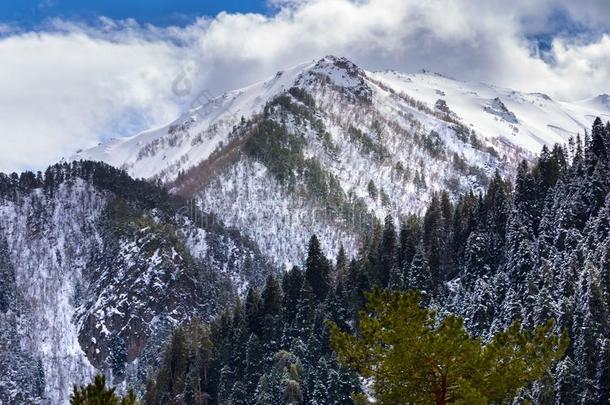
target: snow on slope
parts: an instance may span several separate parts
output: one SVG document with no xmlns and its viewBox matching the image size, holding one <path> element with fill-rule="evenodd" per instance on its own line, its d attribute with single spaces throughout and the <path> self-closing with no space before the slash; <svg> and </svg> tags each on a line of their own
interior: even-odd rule
<svg viewBox="0 0 610 405">
<path fill-rule="evenodd" d="M 383 83 L 398 92 L 402 92 L 432 109 L 442 99 L 459 120 L 485 138 L 499 138 L 537 154 L 542 146 L 566 142 L 569 137 L 581 133 L 590 126 L 596 116 L 610 118 L 610 105 L 607 95 L 572 103 L 556 101 L 541 93 L 524 93 L 480 83 L 467 83 L 432 73 L 404 74 L 392 71 L 378 72 L 365 72 L 367 77 Z M 111 140 L 91 149 L 77 153 L 71 159 L 99 160 L 127 170 L 132 176 L 148 178 L 157 176 L 164 180 L 173 180 L 180 171 L 194 166 L 209 157 L 214 150 L 225 142 L 229 133 L 242 117 L 247 118 L 260 111 L 267 102 L 281 92 L 293 86 L 303 74 L 314 72 L 317 63 L 305 63 L 277 73 L 273 78 L 211 99 L 205 92 L 195 99 L 191 109 L 173 122 L 163 127 L 146 131 L 129 138 Z M 341 67 L 325 67 L 327 78 L 337 86 L 346 88 L 354 84 Z M 516 119 L 509 119 L 495 108 L 498 104 L 506 107 L 507 112 Z"/>
<path fill-rule="evenodd" d="M 232 302 L 235 290 L 262 284 L 269 273 L 277 270 L 263 259 L 254 244 L 235 231 L 224 228 L 213 218 L 193 215 L 194 211 L 174 211 L 157 189 L 143 182 L 136 182 L 103 164 L 57 165 L 48 169 L 42 183 L 26 185 L 0 173 L 0 403 L 26 403 L 67 404 L 73 385 L 87 383 L 96 373 L 104 373 L 112 385 L 141 387 L 146 381 L 148 369 L 158 364 L 167 337 L 176 325 L 194 317 L 203 320 L 210 320 L 225 302 Z"/>
<path fill-rule="evenodd" d="M 324 173 L 336 179 L 348 205 L 367 208 L 378 220 L 389 214 L 399 217 L 423 210 L 435 190 L 448 189 L 455 194 L 465 190 L 484 188 L 486 180 L 497 168 L 503 175 L 512 176 L 518 162 L 539 152 L 542 145 L 562 143 L 589 127 L 595 116 L 607 117 L 610 113 L 607 96 L 574 103 L 558 102 L 543 94 L 524 93 L 483 84 L 467 83 L 430 73 L 367 72 L 346 59 L 330 56 L 313 63 L 306 63 L 276 74 L 273 78 L 209 101 L 192 109 L 170 125 L 122 140 L 116 140 L 78 154 L 73 158 L 101 160 L 126 169 L 132 176 L 173 181 L 191 170 L 208 171 L 205 181 L 192 190 L 202 208 L 216 215 L 228 225 L 237 228 L 257 243 L 262 252 L 279 265 L 301 262 L 304 252 L 304 241 L 313 232 L 327 236 L 321 238 L 327 254 L 337 251 L 339 240 L 331 236 L 338 225 L 319 218 L 306 224 L 298 219 L 303 212 L 313 212 L 316 198 L 306 193 L 286 190 L 261 163 L 245 159 L 239 145 L 240 137 L 246 138 L 248 122 L 259 120 L 265 107 L 280 95 L 287 95 L 291 102 L 310 110 L 311 118 L 296 117 L 294 112 L 272 112 L 268 118 L 281 124 L 303 141 L 303 157 L 317 161 Z M 357 233 L 353 227 L 340 238 L 353 252 Z M 220 171 L 211 171 L 204 166 L 231 154 Z M 287 91 L 295 87 L 304 91 L 314 102 L 314 106 Z M 375 186 L 378 196 L 371 195 L 370 184 Z M 319 200 L 316 208 L 325 208 Z"/>
<path fill-rule="evenodd" d="M 63 403 L 69 396 L 73 384 L 81 384 L 87 381 L 96 373 L 79 344 L 77 331 L 72 321 L 78 304 L 76 300 L 77 290 L 84 282 L 87 260 L 100 241 L 99 236 L 93 225 L 104 206 L 106 198 L 85 182 L 78 181 L 73 185 L 62 185 L 51 200 L 41 192 L 25 197 L 20 205 L 0 199 L 0 228 L 4 230 L 16 276 L 16 287 L 24 295 L 25 307 L 19 318 L 18 330 L 22 349 L 41 359 L 45 378 L 45 397 L 53 404 Z"/>
<path fill-rule="evenodd" d="M 463 82 L 432 73 L 404 74 L 392 71 L 370 73 L 369 75 L 393 88 L 427 104 L 432 107 L 439 99 L 444 100 L 449 108 L 468 126 L 485 137 L 500 137 L 533 153 L 538 153 L 543 144 L 549 146 L 555 143 L 564 143 L 570 138 L 590 127 L 596 116 L 610 118 L 610 104 L 598 98 L 573 103 L 556 101 L 541 93 L 524 93 L 481 83 L 477 84 Z M 500 103 L 514 116 L 515 120 L 501 115 L 496 106 Z"/>
<path fill-rule="evenodd" d="M 357 250 L 359 232 L 371 216 L 381 220 L 388 214 L 400 217 L 424 208 L 433 192 L 449 188 L 453 192 L 484 187 L 486 177 L 498 168 L 502 174 L 510 174 L 518 159 L 498 144 L 495 155 L 483 146 L 474 147 L 468 140 L 459 140 L 455 134 L 455 124 L 422 112 L 390 90 L 369 80 L 366 73 L 345 59 L 327 57 L 299 75 L 292 90 L 267 105 L 264 114 L 245 124 L 243 131 L 237 131 L 229 136 L 231 148 L 235 140 L 265 137 L 263 133 L 252 133 L 249 129 L 272 121 L 285 129 L 296 144 L 302 145 L 302 160 L 313 165 L 315 169 L 292 166 L 284 174 L 297 173 L 292 186 L 278 181 L 278 174 L 268 168 L 284 156 L 252 156 L 245 148 L 236 155 L 233 150 L 219 150 L 218 155 L 233 154 L 236 161 L 218 170 L 203 166 L 195 168 L 178 179 L 175 190 L 182 192 L 181 184 L 194 182 L 198 170 L 208 173 L 193 191 L 203 210 L 212 212 L 229 225 L 239 229 L 257 243 L 262 252 L 279 265 L 289 266 L 303 262 L 308 238 L 315 232 L 318 236 L 327 255 L 335 255 L 341 242 L 351 254 Z M 318 194 L 306 186 L 312 170 L 321 182 L 338 193 L 332 197 Z M 260 141 L 273 149 L 274 139 Z"/>
<path fill-rule="evenodd" d="M 88 150 L 78 153 L 69 160 L 81 159 L 86 160 L 102 161 L 127 170 L 134 178 L 149 178 L 157 176 L 164 180 L 173 180 L 179 171 L 193 166 L 206 159 L 227 137 L 233 128 L 243 117 L 247 118 L 260 111 L 266 102 L 282 91 L 290 87 L 300 73 L 314 64 L 306 63 L 278 73 L 270 79 L 214 98 L 204 91 L 192 102 L 192 108 L 173 122 L 160 128 L 149 130 L 125 139 L 115 139 Z"/>
</svg>

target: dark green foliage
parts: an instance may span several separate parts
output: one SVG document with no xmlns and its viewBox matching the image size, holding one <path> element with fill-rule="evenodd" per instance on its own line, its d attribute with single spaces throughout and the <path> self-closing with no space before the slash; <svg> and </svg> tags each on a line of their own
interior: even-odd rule
<svg viewBox="0 0 610 405">
<path fill-rule="evenodd" d="M 610 137 L 607 127 L 597 123 L 591 137 L 574 143 L 571 153 L 558 146 L 544 149 L 538 161 L 521 163 L 514 185 L 501 178 L 498 172 L 487 180 L 486 194 L 467 193 L 451 200 L 448 193 L 436 193 L 423 215 L 402 218 L 398 234 L 391 217 L 381 226 L 367 225 L 358 254 L 350 261 L 342 249 L 334 268 L 322 252 L 318 239 L 312 236 L 304 271 L 293 267 L 280 281 L 269 277 L 265 289 L 249 289 L 244 303 L 237 302 L 232 310 L 220 315 L 210 328 L 214 349 L 209 374 L 208 391 L 211 403 L 241 402 L 246 391 L 254 403 L 280 403 L 290 397 L 294 403 L 346 403 L 351 394 L 362 391 L 355 376 L 338 365 L 329 346 L 326 318 L 353 336 L 364 333 L 354 320 L 365 305 L 364 293 L 376 286 L 398 290 L 420 289 L 423 303 L 440 309 L 438 326 L 446 324 L 446 332 L 453 337 L 437 354 L 459 341 L 487 342 L 501 356 L 518 347 L 537 348 L 521 344 L 534 340 L 544 349 L 542 335 L 556 335 L 566 329 L 571 338 L 566 357 L 544 375 L 517 367 L 479 367 L 470 374 L 478 378 L 479 393 L 500 403 L 512 400 L 501 395 L 524 385 L 517 399 L 545 403 L 604 403 L 608 401 L 609 350 L 610 268 L 610 215 L 607 142 Z M 271 106 L 268 115 L 278 108 L 308 108 L 304 101 L 292 106 L 299 97 L 297 92 Z M 466 385 L 460 385 L 464 390 L 464 402 L 480 400 Z M 426 187 L 421 171 L 416 171 L 414 182 L 420 187 Z M 528 333 L 541 324 L 543 333 Z M 464 318 L 463 323 L 448 313 L 454 313 Z M 540 358 L 528 358 L 531 365 Z"/>
<path fill-rule="evenodd" d="M 149 380 L 145 397 L 145 404 L 173 404 L 181 398 L 189 397 L 193 399 L 192 404 L 205 404 L 210 396 L 210 369 L 214 354 L 214 348 L 209 329 L 198 322 L 176 329 L 164 356 L 163 365 L 158 371 L 153 380 Z"/>
<path fill-rule="evenodd" d="M 282 288 L 284 293 L 283 298 L 283 306 L 288 323 L 291 322 L 296 316 L 298 309 L 298 303 L 302 286 L 304 282 L 304 277 L 299 268 L 295 266 L 285 274 L 282 280 Z"/>
<path fill-rule="evenodd" d="M 9 254 L 8 245 L 5 238 L 3 229 L 0 226 L 0 313 L 4 313 L 8 310 L 10 305 L 14 302 L 16 293 L 15 276 L 14 271 Z"/>
<path fill-rule="evenodd" d="M 305 165 L 305 159 L 302 153 L 304 141 L 295 136 L 289 134 L 285 127 L 271 120 L 266 120 L 259 124 L 256 131 L 248 140 L 245 145 L 245 151 L 257 159 L 261 160 L 281 183 L 287 185 L 294 185 L 296 181 L 296 177 Z"/>
<path fill-rule="evenodd" d="M 424 149 L 428 151 L 432 157 L 437 158 L 441 157 L 443 155 L 445 148 L 445 144 L 439 134 L 435 131 L 431 131 L 428 135 L 423 137 L 422 140 Z"/>
<path fill-rule="evenodd" d="M 396 234 L 394 220 L 390 215 L 385 218 L 385 223 L 381 241 L 379 248 L 379 257 L 378 270 L 376 276 L 377 285 L 387 286 L 390 280 L 390 276 L 397 265 L 397 247 Z"/>
<path fill-rule="evenodd" d="M 36 188 L 43 188 L 46 193 L 53 195 L 57 187 L 64 182 L 82 179 L 103 190 L 109 191 L 126 200 L 135 202 L 144 208 L 156 208 L 165 209 L 178 206 L 182 203 L 169 196 L 165 189 L 158 183 L 143 180 L 133 179 L 124 171 L 102 162 L 84 161 L 75 161 L 70 163 L 59 163 L 49 167 L 42 176 L 41 172 L 36 175 L 31 172 L 23 172 L 20 176 L 15 173 L 8 175 L 0 172 L 0 195 L 10 199 L 23 192 L 28 192 Z"/>
<path fill-rule="evenodd" d="M 348 127 L 348 135 L 351 141 L 356 142 L 360 145 L 360 150 L 367 155 L 371 155 L 379 160 L 383 160 L 387 153 L 386 149 L 380 141 L 379 132 L 379 128 L 372 128 L 374 133 L 376 129 L 378 133 L 375 137 L 378 139 L 375 139 L 368 134 L 353 126 Z"/>
<path fill-rule="evenodd" d="M 232 309 L 225 311 L 207 328 L 191 326 L 177 329 L 168 347 L 162 366 L 148 385 L 144 398 L 147 404 L 164 404 L 184 398 L 199 398 L 208 402 L 192 402 L 229 404 L 313 403 L 314 391 L 319 397 L 323 385 L 326 391 L 326 401 L 318 403 L 344 404 L 353 392 L 360 392 L 360 387 L 356 375 L 340 366 L 336 361 L 328 343 L 328 333 L 324 320 L 329 319 L 347 328 L 352 317 L 349 308 L 350 295 L 346 293 L 340 281 L 336 287 L 328 278 L 332 265 L 321 251 L 317 237 L 312 237 L 307 265 L 309 278 L 296 267 L 285 274 L 281 283 L 271 275 L 262 289 L 250 288 L 243 303 L 238 300 Z M 322 362 L 327 365 L 325 373 L 319 373 L 318 366 Z M 196 353 L 205 353 L 205 363 L 197 360 Z M 315 294 L 309 279 L 318 285 Z"/>
<path fill-rule="evenodd" d="M 313 97 L 303 89 L 297 87 L 293 87 L 289 89 L 289 93 L 296 99 L 306 105 L 306 106 L 314 108 L 315 106 L 315 101 Z"/>
<path fill-rule="evenodd" d="M 562 357 L 569 340 L 566 336 L 559 336 L 550 332 L 553 323 L 542 325 L 534 331 L 521 331 L 520 323 L 516 322 L 508 329 L 497 334 L 484 346 L 479 339 L 470 337 L 464 328 L 462 318 L 450 315 L 437 324 L 434 311 L 421 307 L 419 294 L 413 290 L 406 293 L 375 289 L 372 293 L 367 294 L 367 308 L 359 315 L 360 335 L 344 332 L 335 324 L 330 321 L 332 346 L 337 352 L 341 362 L 356 369 L 366 378 L 373 377 L 373 388 L 376 401 L 382 404 L 411 403 L 435 403 L 441 405 L 458 402 L 475 404 L 496 403 L 515 396 L 520 388 L 544 376 L 554 361 Z"/>
<path fill-rule="evenodd" d="M 71 405 L 136 405 L 136 397 L 134 392 L 130 390 L 125 397 L 121 397 L 115 394 L 115 388 L 107 388 L 106 385 L 105 376 L 100 374 L 96 376 L 93 382 L 88 385 L 80 387 L 75 386 L 70 401 Z"/>
<path fill-rule="evenodd" d="M 334 175 L 325 170 L 316 158 L 307 158 L 303 152 L 305 141 L 303 134 L 289 131 L 283 121 L 287 111 L 293 119 L 308 122 L 317 134 L 325 150 L 332 156 L 335 152 L 335 147 L 322 122 L 315 117 L 308 102 L 304 104 L 294 102 L 294 98 L 301 97 L 299 89 L 291 93 L 279 96 L 266 105 L 264 115 L 257 118 L 243 145 L 243 149 L 246 154 L 265 165 L 280 183 L 291 190 L 308 194 L 320 202 L 326 209 L 326 214 L 353 222 L 363 230 L 374 221 L 365 204 L 359 199 L 346 196 Z"/>
<path fill-rule="evenodd" d="M 314 294 L 319 301 L 323 301 L 328 293 L 330 286 L 330 269 L 331 267 L 329 262 L 322 252 L 319 241 L 314 234 L 310 239 L 305 270 L 305 277 L 309 284 L 310 284 Z"/>
</svg>

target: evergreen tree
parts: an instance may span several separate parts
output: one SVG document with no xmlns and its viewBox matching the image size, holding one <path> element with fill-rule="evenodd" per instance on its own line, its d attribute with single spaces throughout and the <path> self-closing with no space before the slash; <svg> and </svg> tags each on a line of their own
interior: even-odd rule
<svg viewBox="0 0 610 405">
<path fill-rule="evenodd" d="M 396 233 L 393 219 L 389 214 L 385 219 L 385 224 L 379 248 L 379 264 L 376 281 L 380 287 L 387 287 L 389 283 L 390 277 L 397 263 L 396 250 L 397 250 L 396 241 Z"/>
<path fill-rule="evenodd" d="M 419 224 L 417 217 L 411 215 L 406 221 L 402 223 L 399 235 L 399 244 L 397 256 L 397 266 L 401 271 L 401 278 L 404 278 L 411 263 L 420 239 Z"/>
<path fill-rule="evenodd" d="M 595 378 L 597 382 L 596 388 L 597 388 L 596 396 L 595 400 L 600 404 L 610 403 L 610 384 L 607 383 L 610 381 L 610 338 L 604 338 L 599 346 L 599 361 L 597 366 Z"/>
<path fill-rule="evenodd" d="M 327 384 L 329 375 L 328 374 L 328 369 L 326 361 L 324 358 L 321 358 L 316 368 L 312 372 L 313 388 L 311 398 L 311 402 L 316 404 L 323 405 L 328 404 L 328 389 Z"/>
<path fill-rule="evenodd" d="M 552 323 L 541 326 L 532 332 L 522 331 L 518 321 L 505 331 L 497 334 L 488 344 L 482 345 L 480 340 L 471 338 L 464 329 L 462 319 L 448 315 L 437 327 L 433 311 L 420 307 L 420 296 L 415 290 L 407 293 L 376 290 L 368 296 L 367 312 L 362 314 L 360 320 L 361 335 L 355 336 L 341 331 L 331 323 L 331 342 L 341 361 L 360 372 L 363 376 L 372 378 L 375 398 L 381 403 L 432 403 L 443 404 L 459 401 L 467 403 L 485 403 L 503 400 L 515 394 L 518 389 L 542 377 L 556 359 L 562 357 L 568 342 L 567 336 L 561 337 L 551 333 Z"/>
<path fill-rule="evenodd" d="M 230 399 L 229 403 L 232 405 L 247 405 L 248 403 L 247 398 L 248 400 L 248 393 L 244 385 L 241 381 L 237 381 L 234 385 L 230 395 Z"/>
<path fill-rule="evenodd" d="M 230 404 L 230 400 L 235 378 L 233 371 L 229 367 L 225 365 L 220 372 L 220 377 L 218 389 L 218 395 L 217 400 L 219 404 L 228 405 Z"/>
<path fill-rule="evenodd" d="M 422 245 L 420 244 L 417 249 L 412 261 L 409 269 L 408 280 L 406 284 L 406 289 L 420 289 L 424 298 L 424 302 L 427 302 L 431 297 L 433 285 L 433 281 L 429 264 Z"/>
<path fill-rule="evenodd" d="M 309 283 L 318 301 L 323 301 L 330 288 L 329 278 L 330 266 L 327 259 L 321 250 L 318 238 L 314 234 L 310 239 L 306 264 L 305 277 Z"/>
<path fill-rule="evenodd" d="M 296 315 L 293 328 L 294 332 L 294 337 L 299 336 L 307 336 L 315 315 L 316 301 L 316 297 L 311 286 L 306 279 L 302 287 L 299 298 L 297 315 Z"/>
<path fill-rule="evenodd" d="M 335 276 L 333 281 L 335 286 L 339 284 L 345 283 L 347 277 L 349 264 L 346 252 L 343 245 L 341 243 L 337 256 L 334 274 Z"/>
<path fill-rule="evenodd" d="M 303 275 L 299 268 L 295 266 L 291 270 L 284 274 L 282 281 L 282 288 L 284 293 L 283 300 L 283 306 L 287 322 L 291 322 L 297 314 L 298 308 L 298 303 L 304 281 Z"/>
<path fill-rule="evenodd" d="M 574 404 L 578 403 L 578 395 L 579 391 L 578 382 L 578 377 L 576 374 L 576 367 L 569 355 L 557 364 L 555 391 L 556 395 L 556 403 L 563 404 Z"/>
<path fill-rule="evenodd" d="M 262 334 L 263 321 L 261 318 L 261 298 L 258 290 L 254 288 L 250 288 L 248 291 L 245 304 L 245 308 L 246 322 L 249 333 L 254 333 L 258 335 Z"/>
<path fill-rule="evenodd" d="M 73 392 L 70 401 L 70 405 L 136 405 L 136 398 L 135 394 L 131 389 L 126 396 L 122 397 L 115 395 L 115 388 L 107 388 L 105 382 L 105 376 L 100 374 L 94 380 L 91 384 L 80 387 L 74 386 Z"/>
<path fill-rule="evenodd" d="M 6 313 L 16 297 L 16 289 L 14 269 L 11 263 L 9 253 L 7 241 L 6 241 L 2 227 L 0 227 L 0 313 Z"/>
<path fill-rule="evenodd" d="M 263 364 L 263 356 L 264 352 L 259 339 L 255 334 L 251 334 L 248 340 L 245 356 L 244 384 L 243 387 L 246 392 L 254 392 L 257 383 L 261 377 L 261 373 Z"/>
</svg>

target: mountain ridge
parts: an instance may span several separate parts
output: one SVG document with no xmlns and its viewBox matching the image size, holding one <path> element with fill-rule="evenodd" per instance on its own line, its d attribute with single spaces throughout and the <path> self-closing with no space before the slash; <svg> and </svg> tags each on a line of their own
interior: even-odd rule
<svg viewBox="0 0 610 405">
<path fill-rule="evenodd" d="M 325 73 L 329 80 L 351 77 L 349 70 L 358 71 L 362 77 L 381 81 L 398 92 L 406 91 L 408 95 L 430 107 L 438 100 L 446 99 L 447 87 L 455 92 L 462 87 L 461 98 L 472 92 L 496 89 L 502 94 L 486 97 L 487 102 L 497 98 L 511 103 L 524 102 L 534 104 L 537 100 L 527 99 L 532 97 L 551 103 L 557 109 L 566 108 L 570 115 L 582 115 L 588 107 L 590 117 L 610 115 L 610 108 L 603 109 L 589 105 L 598 98 L 588 99 L 573 103 L 556 102 L 549 97 L 538 93 L 524 93 L 487 84 L 475 84 L 461 81 L 439 74 L 430 72 L 407 74 L 391 71 L 371 72 L 363 70 L 348 59 L 330 55 L 317 61 L 303 63 L 279 72 L 273 77 L 243 88 L 227 92 L 215 98 L 204 92 L 197 96 L 190 109 L 170 124 L 123 139 L 115 139 L 88 150 L 82 151 L 69 158 L 104 161 L 125 169 L 133 176 L 148 178 L 158 176 L 165 180 L 172 180 L 180 170 L 185 169 L 206 159 L 239 121 L 242 117 L 247 118 L 261 110 L 267 101 L 294 86 L 298 86 L 299 76 L 312 72 Z M 142 163 L 142 155 L 146 154 L 145 148 L 177 128 L 184 126 L 193 126 L 201 133 L 212 128 L 217 132 L 226 132 L 209 138 L 209 148 L 193 148 L 193 153 L 183 152 L 163 159 L 170 159 L 171 163 L 155 160 L 156 169 Z M 546 111 L 548 116 L 533 125 L 539 132 L 541 128 L 548 134 L 542 139 L 520 143 L 509 137 L 513 130 L 509 125 L 492 127 L 516 146 L 525 146 L 530 153 L 537 153 L 543 144 L 550 146 L 558 141 L 565 143 L 567 137 L 559 138 L 544 128 L 548 125 L 559 128 L 574 136 L 589 127 L 593 120 L 577 116 L 571 124 L 553 111 Z M 468 126 L 484 117 L 485 103 L 481 103 L 474 120 L 471 111 L 464 110 L 464 122 Z M 487 126 L 478 131 L 484 137 L 498 137 Z M 346 87 L 350 82 L 336 81 L 336 85 Z M 451 100 L 445 100 L 451 108 Z M 409 86 L 415 80 L 417 85 Z M 184 155 L 190 156 L 186 161 Z"/>
</svg>

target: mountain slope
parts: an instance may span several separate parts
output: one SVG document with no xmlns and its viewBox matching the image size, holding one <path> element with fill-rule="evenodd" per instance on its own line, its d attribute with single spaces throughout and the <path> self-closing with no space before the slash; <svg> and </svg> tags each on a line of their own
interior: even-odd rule
<svg viewBox="0 0 610 405">
<path fill-rule="evenodd" d="M 467 126 L 486 137 L 498 138 L 537 154 L 544 145 L 551 146 L 556 143 L 563 144 L 567 142 L 569 137 L 583 134 L 585 130 L 590 128 L 596 116 L 610 118 L 610 106 L 594 99 L 572 103 L 555 101 L 545 94 L 539 93 L 525 93 L 484 84 L 475 84 L 462 82 L 432 73 L 404 74 L 391 71 L 371 73 L 371 77 L 430 106 L 438 106 L 439 100 Z"/>
<path fill-rule="evenodd" d="M 273 270 L 250 242 L 214 219 L 174 208 L 180 201 L 171 200 L 162 189 L 144 182 L 132 180 L 124 173 L 103 164 L 87 162 L 51 166 L 43 177 L 27 172 L 20 176 L 0 174 L 0 272 L 3 276 L 0 288 L 0 320 L 2 327 L 0 369 L 12 371 L 1 381 L 0 398 L 7 403 L 34 400 L 57 404 L 67 400 L 73 384 L 85 382 L 95 373 L 102 371 L 111 376 L 114 384 L 128 382 L 137 386 L 144 383 L 149 368 L 158 362 L 167 336 L 175 326 L 192 318 L 208 320 L 243 287 L 262 283 L 267 273 Z M 10 369 L 18 362 L 21 370 Z"/>
<path fill-rule="evenodd" d="M 448 190 L 454 195 L 469 189 L 484 189 L 495 169 L 504 175 L 512 176 L 520 159 L 530 159 L 544 144 L 563 143 L 590 124 L 592 116 L 610 111 L 601 103 L 558 103 L 541 94 L 526 94 L 485 85 L 468 84 L 429 73 L 406 75 L 390 72 L 367 72 L 346 59 L 329 56 L 314 63 L 304 64 L 277 74 L 271 79 L 209 101 L 193 109 L 168 126 L 81 152 L 78 157 L 107 161 L 126 170 L 136 177 L 156 177 L 168 183 L 175 193 L 195 198 L 195 204 L 239 229 L 258 244 L 264 254 L 279 265 L 289 266 L 303 260 L 305 240 L 313 233 L 318 234 L 327 255 L 336 250 L 342 242 L 351 253 L 358 249 L 359 227 L 390 214 L 401 218 L 413 212 L 420 212 L 435 191 Z"/>
<path fill-rule="evenodd" d="M 89 150 L 81 151 L 74 156 L 78 159 L 100 160 L 125 169 L 135 178 L 159 176 L 166 181 L 176 177 L 180 170 L 187 169 L 208 158 L 218 145 L 224 142 L 243 116 L 246 120 L 256 113 L 260 113 L 266 103 L 282 92 L 303 82 L 302 77 L 323 74 L 334 87 L 347 88 L 353 84 L 349 70 L 359 70 L 364 81 L 358 85 L 372 87 L 371 82 L 382 83 L 394 92 L 405 95 L 402 101 L 395 98 L 393 107 L 398 108 L 402 104 L 413 104 L 425 117 L 448 108 L 453 117 L 474 130 L 483 138 L 501 138 L 532 153 L 538 153 L 543 144 L 551 147 L 555 143 L 565 143 L 570 135 L 575 135 L 590 127 L 595 117 L 610 117 L 610 105 L 607 94 L 576 102 L 559 102 L 542 93 L 525 93 L 489 85 L 463 82 L 430 72 L 404 74 L 393 71 L 371 72 L 360 69 L 345 59 L 329 56 L 317 62 L 305 63 L 278 73 L 271 79 L 214 98 L 204 91 L 191 104 L 192 108 L 173 122 L 163 127 L 143 132 L 127 139 L 114 139 Z"/>
</svg>

